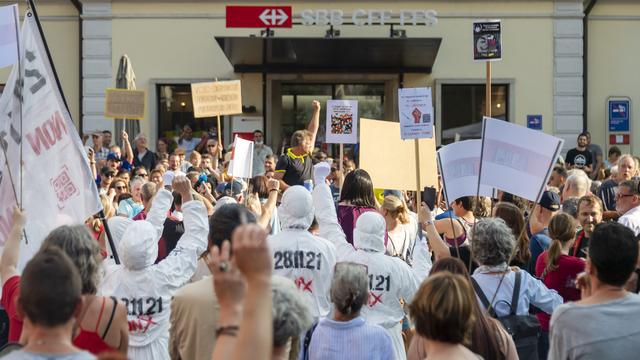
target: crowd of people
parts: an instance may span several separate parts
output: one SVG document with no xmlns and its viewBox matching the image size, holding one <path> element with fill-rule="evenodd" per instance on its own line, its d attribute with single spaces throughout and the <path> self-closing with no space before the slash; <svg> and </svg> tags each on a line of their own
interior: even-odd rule
<svg viewBox="0 0 640 360">
<path fill-rule="evenodd" d="M 292 134 L 289 147 L 277 155 L 265 144 L 262 131 L 254 132 L 254 178 L 237 179 L 227 173 L 231 154 L 212 136 L 196 137 L 187 125 L 178 139 L 159 139 L 153 151 L 145 134 L 135 134 L 133 147 L 127 133 L 96 132 L 85 138 L 87 155 L 104 210 L 82 224 L 58 227 L 43 240 L 41 249 L 19 274 L 17 265 L 27 213 L 14 209 L 12 229 L 0 260 L 5 336 L 0 354 L 9 359 L 425 359 L 632 359 L 640 350 L 640 268 L 638 238 L 640 231 L 640 164 L 638 158 L 612 147 L 605 160 L 586 132 L 578 137 L 578 146 L 557 162 L 539 200 L 535 203 L 501 191 L 496 199 L 464 197 L 445 203 L 440 191 L 433 209 L 420 201 L 420 194 L 394 189 L 377 189 L 366 169 L 357 168 L 355 159 L 332 159 L 315 147 L 321 103 L 315 101 L 309 126 Z"/>
</svg>

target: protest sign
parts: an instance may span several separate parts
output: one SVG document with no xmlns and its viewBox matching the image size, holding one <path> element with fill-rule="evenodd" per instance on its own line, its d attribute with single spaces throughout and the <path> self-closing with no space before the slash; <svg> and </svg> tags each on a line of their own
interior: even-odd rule
<svg viewBox="0 0 640 360">
<path fill-rule="evenodd" d="M 353 144 L 358 143 L 358 103 L 354 100 L 327 100 L 326 121 L 326 143 Z"/>
<path fill-rule="evenodd" d="M 19 49 L 19 24 L 18 7 L 17 3 L 12 5 L 4 6 L 0 7 L 0 68 L 13 65 L 17 62 Z"/>
<path fill-rule="evenodd" d="M 501 20 L 487 20 L 485 21 L 477 21 L 473 23 L 473 48 L 474 60 L 481 61 L 496 61 L 502 59 L 501 25 Z"/>
<path fill-rule="evenodd" d="M 141 120 L 145 118 L 146 100 L 146 92 L 142 90 L 110 89 L 107 89 L 105 95 L 105 111 L 104 116 L 109 118 L 120 119 L 126 119 Z"/>
<path fill-rule="evenodd" d="M 238 136 L 236 136 L 234 143 L 234 147 L 231 161 L 230 163 L 228 172 L 230 176 L 241 178 L 251 178 L 252 176 L 253 154 L 254 142 L 243 139 Z"/>
<path fill-rule="evenodd" d="M 0 245 L 4 245 L 12 224 L 11 215 L 16 202 L 21 199 L 27 218 L 25 231 L 29 242 L 22 241 L 18 265 L 20 270 L 39 248 L 42 242 L 49 232 L 60 225 L 81 224 L 102 208 L 96 187 L 82 143 L 75 128 L 61 94 L 34 15 L 29 13 L 25 17 L 21 32 L 21 67 L 14 66 L 7 82 L 7 86 L 0 99 L 0 134 L 6 134 L 2 141 L 7 151 L 0 153 Z M 37 73 L 39 76 L 25 76 L 29 74 Z"/>
<path fill-rule="evenodd" d="M 233 80 L 231 81 L 221 81 L 191 84 L 194 113 L 195 118 L 211 117 L 216 116 L 242 114 L 241 88 L 241 84 L 240 80 Z"/>
<path fill-rule="evenodd" d="M 442 178 L 443 191 L 447 205 L 450 204 L 455 200 L 460 197 L 477 195 L 477 188 L 480 166 L 481 140 L 467 140 L 449 144 L 439 149 L 437 153 L 438 164 Z M 479 195 L 493 197 L 494 189 L 485 185 L 481 185 Z"/>
<path fill-rule="evenodd" d="M 402 88 L 398 90 L 398 97 L 401 137 L 403 139 L 433 138 L 433 116 L 432 95 L 431 88 Z"/>
<path fill-rule="evenodd" d="M 532 201 L 538 201 L 547 182 L 554 164 L 562 148 L 563 140 L 547 134 L 518 125 L 501 120 L 485 117 L 483 121 L 480 180 L 479 184 L 505 191 Z"/>
<path fill-rule="evenodd" d="M 404 190 L 413 191 L 417 190 L 415 145 L 413 141 L 405 141 L 391 134 L 398 134 L 400 130 L 400 124 L 396 122 L 365 119 L 361 119 L 359 150 L 360 154 L 359 167 L 367 170 L 372 179 L 375 188 Z M 419 139 L 420 173 L 420 186 L 438 186 L 435 145 L 435 139 Z"/>
</svg>

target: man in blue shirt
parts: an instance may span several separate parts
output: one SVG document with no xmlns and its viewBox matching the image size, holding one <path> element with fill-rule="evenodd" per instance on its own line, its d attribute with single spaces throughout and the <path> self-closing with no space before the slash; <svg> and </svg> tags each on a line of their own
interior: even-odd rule
<svg viewBox="0 0 640 360">
<path fill-rule="evenodd" d="M 535 267 L 538 256 L 545 250 L 548 249 L 551 243 L 551 239 L 548 233 L 548 227 L 551 219 L 560 209 L 560 197 L 557 192 L 549 191 L 545 191 L 542 196 L 539 202 L 534 209 L 529 222 L 533 232 L 534 230 L 535 232 L 530 239 L 529 248 L 531 256 L 527 271 L 531 274 L 535 274 Z"/>
</svg>

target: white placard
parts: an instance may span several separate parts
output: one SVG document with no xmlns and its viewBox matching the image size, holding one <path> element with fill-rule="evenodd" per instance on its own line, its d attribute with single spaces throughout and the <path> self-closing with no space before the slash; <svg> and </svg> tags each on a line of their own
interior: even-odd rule
<svg viewBox="0 0 640 360">
<path fill-rule="evenodd" d="M 358 102 L 355 100 L 327 100 L 326 119 L 326 143 L 332 143 L 353 144 L 358 143 Z"/>
<path fill-rule="evenodd" d="M 35 18 L 29 14 L 24 21 L 21 33 L 21 62 L 28 65 L 28 71 L 37 72 L 40 76 L 21 76 L 19 66 L 14 66 L 0 101 L 0 132 L 7 134 L 5 138 L 8 163 L 0 150 L 0 247 L 4 245 L 11 227 L 11 214 L 16 201 L 13 188 L 10 184 L 12 180 L 27 217 L 25 230 L 28 242 L 22 241 L 18 266 L 21 270 L 26 263 L 39 249 L 42 242 L 49 232 L 60 225 L 81 224 L 102 208 L 98 193 L 81 140 L 61 96 Z M 15 87 L 16 82 L 25 84 L 21 90 Z M 20 181 L 21 165 L 22 159 L 22 181 Z M 21 94 L 22 101 L 16 94 Z M 21 146 L 23 153 L 20 157 Z"/>
<path fill-rule="evenodd" d="M 437 154 L 438 164 L 442 178 L 443 192 L 448 205 L 458 198 L 466 196 L 476 196 L 480 166 L 480 157 L 482 142 L 481 140 L 467 140 L 449 144 L 438 150 Z M 481 185 L 479 195 L 493 197 L 493 188 L 485 185 Z"/>
<path fill-rule="evenodd" d="M 0 7 L 0 68 L 13 65 L 18 62 L 18 47 L 19 39 L 18 41 L 19 33 L 18 28 L 19 28 L 18 5 L 16 4 Z"/>
<path fill-rule="evenodd" d="M 236 136 L 234 143 L 234 149 L 228 172 L 232 176 L 240 178 L 252 178 L 253 151 L 254 145 L 253 141 L 249 141 Z"/>
<path fill-rule="evenodd" d="M 481 184 L 511 193 L 529 200 L 538 202 L 550 175 L 553 166 L 562 148 L 563 140 L 545 133 L 501 120 L 485 117 L 483 120 L 481 162 L 481 168 L 480 172 Z"/>
<path fill-rule="evenodd" d="M 408 139 L 429 138 L 433 138 L 433 118 L 432 93 L 431 88 L 403 88 L 398 90 L 398 97 L 399 113 L 401 132 L 401 138 L 404 140 Z"/>
</svg>

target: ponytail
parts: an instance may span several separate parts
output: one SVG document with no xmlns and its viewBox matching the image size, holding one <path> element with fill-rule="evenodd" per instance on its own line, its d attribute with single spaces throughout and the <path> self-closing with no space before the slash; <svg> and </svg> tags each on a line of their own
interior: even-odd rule
<svg viewBox="0 0 640 360">
<path fill-rule="evenodd" d="M 557 269 L 558 267 L 557 263 L 558 259 L 561 254 L 562 247 L 562 243 L 557 239 L 553 239 L 547 253 L 546 264 L 544 271 L 542 275 L 542 280 L 549 273 Z"/>
<path fill-rule="evenodd" d="M 406 206 L 404 202 L 398 197 L 394 195 L 387 195 L 384 199 L 382 206 L 382 209 L 386 210 L 403 225 L 409 223 L 409 214 Z"/>
<path fill-rule="evenodd" d="M 566 244 L 574 241 L 576 232 L 576 225 L 573 217 L 566 213 L 561 212 L 553 216 L 551 219 L 548 227 L 550 236 L 553 240 L 548 250 L 545 269 L 542 276 L 543 279 L 548 273 L 557 269 L 557 261 L 561 254 L 562 247 Z"/>
</svg>

